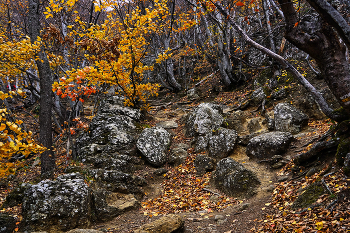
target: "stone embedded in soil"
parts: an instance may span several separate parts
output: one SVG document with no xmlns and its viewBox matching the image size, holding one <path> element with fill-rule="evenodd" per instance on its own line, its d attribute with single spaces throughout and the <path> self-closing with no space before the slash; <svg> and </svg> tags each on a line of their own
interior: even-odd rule
<svg viewBox="0 0 350 233">
<path fill-rule="evenodd" d="M 208 134 L 212 132 L 213 130 L 217 130 L 223 122 L 224 120 L 223 116 L 221 115 L 222 111 L 222 107 L 221 106 L 209 103 L 202 103 L 194 109 L 186 117 L 185 122 L 186 136 L 191 137 Z"/>
<path fill-rule="evenodd" d="M 315 182 L 306 187 L 297 198 L 293 203 L 291 207 L 292 209 L 305 208 L 309 207 L 318 200 L 318 199 L 325 191 L 325 190 L 320 182 Z"/>
<path fill-rule="evenodd" d="M 215 165 L 215 160 L 212 158 L 205 155 L 197 155 L 195 159 L 194 164 L 196 171 L 197 175 L 200 176 L 204 175 L 205 173 L 213 170 Z"/>
<path fill-rule="evenodd" d="M 26 230 L 32 231 L 56 229 L 62 231 L 66 231 L 77 227 L 88 226 L 91 224 L 92 201 L 92 194 L 91 190 L 85 182 L 83 177 L 77 173 L 72 173 L 59 176 L 55 181 L 48 180 L 44 180 L 35 185 L 33 185 L 25 191 L 22 210 Z"/>
<path fill-rule="evenodd" d="M 158 122 L 156 125 L 156 126 L 161 127 L 165 129 L 174 129 L 178 127 L 178 124 L 174 121 L 161 121 L 163 122 Z"/>
<path fill-rule="evenodd" d="M 291 133 L 287 132 L 269 132 L 271 133 L 266 133 L 255 137 L 251 139 L 250 140 L 246 148 L 246 153 L 248 157 L 252 158 L 263 159 L 267 159 L 271 158 L 275 155 L 280 154 L 278 155 L 285 153 L 293 139 L 293 137 Z"/>
<path fill-rule="evenodd" d="M 142 226 L 138 229 L 133 231 L 135 232 L 133 233 L 164 233 L 181 232 L 181 230 L 183 230 L 184 225 L 184 221 L 182 217 L 178 215 L 174 215 L 172 214 L 163 217 L 150 223 L 146 224 Z"/>
<path fill-rule="evenodd" d="M 231 158 L 224 158 L 217 164 L 216 169 L 212 174 L 211 182 L 215 185 L 215 187 L 223 192 L 228 195 L 235 197 L 242 197 L 244 198 L 253 196 L 256 192 L 256 188 L 261 183 L 253 172 L 247 169 L 242 165 Z"/>
<path fill-rule="evenodd" d="M 170 145 L 171 140 L 171 136 L 165 129 L 158 127 L 153 127 L 151 128 L 147 128 L 142 131 L 138 139 L 136 144 L 141 153 L 145 156 L 146 160 L 152 165 L 156 166 L 160 166 L 167 162 L 168 158 L 167 151 Z"/>
<path fill-rule="evenodd" d="M 259 122 L 259 118 L 251 118 L 253 119 L 249 120 L 247 127 L 249 131 L 250 134 L 255 132 L 261 129 L 262 129 L 262 128 Z"/>
<path fill-rule="evenodd" d="M 209 156 L 217 159 L 221 159 L 227 157 L 232 150 L 233 150 L 237 140 L 237 133 L 236 131 L 231 129 L 220 128 L 213 132 L 211 136 L 209 136 L 208 145 Z"/>
<path fill-rule="evenodd" d="M 275 130 L 285 132 L 289 132 L 293 134 L 296 134 L 300 132 L 303 127 L 307 126 L 309 118 L 308 116 L 293 106 L 287 103 L 280 103 L 275 106 L 274 110 Z"/>
</svg>

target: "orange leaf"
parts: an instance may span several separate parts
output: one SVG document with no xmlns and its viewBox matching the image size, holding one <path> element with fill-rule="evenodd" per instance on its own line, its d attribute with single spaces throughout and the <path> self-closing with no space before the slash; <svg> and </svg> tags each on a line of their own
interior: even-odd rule
<svg viewBox="0 0 350 233">
<path fill-rule="evenodd" d="M 297 27 L 299 23 L 300 22 L 296 22 L 294 26 L 295 27 Z"/>
<path fill-rule="evenodd" d="M 244 3 L 240 1 L 235 4 L 238 6 L 244 6 Z"/>
</svg>

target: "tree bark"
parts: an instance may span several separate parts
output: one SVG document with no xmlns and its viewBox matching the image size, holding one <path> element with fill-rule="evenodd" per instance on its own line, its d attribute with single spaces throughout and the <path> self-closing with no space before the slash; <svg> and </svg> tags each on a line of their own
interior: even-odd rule
<svg viewBox="0 0 350 233">
<path fill-rule="evenodd" d="M 325 115 L 334 120 L 338 121 L 343 120 L 343 117 L 336 114 L 329 106 L 325 100 L 320 92 L 314 87 L 299 73 L 295 67 L 294 67 L 286 60 L 281 56 L 252 40 L 236 23 L 224 9 L 219 3 L 214 3 L 216 7 L 223 15 L 225 17 L 229 19 L 233 28 L 242 36 L 244 40 L 254 47 L 272 58 L 276 60 L 284 67 L 290 71 L 293 75 L 312 95 L 318 104 Z M 288 13 L 284 12 L 285 16 Z"/>
<path fill-rule="evenodd" d="M 53 178 L 55 165 L 55 161 L 54 154 L 52 150 L 52 125 L 51 121 L 52 107 L 52 76 L 50 66 L 45 52 L 43 49 L 38 53 L 39 59 L 36 59 L 36 64 L 38 69 L 40 81 L 40 111 L 39 115 L 40 129 L 40 137 L 39 139 L 42 145 L 48 149 L 41 154 L 41 174 L 42 178 Z M 32 43 L 34 43 L 40 35 L 40 29 L 41 31 L 40 22 L 41 11 L 40 8 L 40 0 L 28 0 L 29 6 L 28 22 L 29 32 L 31 39 Z"/>
<path fill-rule="evenodd" d="M 291 0 L 279 0 L 282 10 L 284 13 L 286 21 L 286 39 L 300 49 L 304 51 L 314 58 L 317 64 L 320 69 L 325 81 L 336 98 L 343 108 L 350 114 L 350 80 L 349 65 L 346 59 L 346 47 L 341 41 L 336 33 L 331 26 L 322 19 L 318 19 L 316 15 L 305 15 L 300 21 Z"/>
</svg>

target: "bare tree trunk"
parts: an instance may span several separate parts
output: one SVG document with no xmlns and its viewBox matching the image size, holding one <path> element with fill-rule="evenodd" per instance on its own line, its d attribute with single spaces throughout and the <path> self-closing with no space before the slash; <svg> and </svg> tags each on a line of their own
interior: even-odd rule
<svg viewBox="0 0 350 233">
<path fill-rule="evenodd" d="M 48 59 L 44 51 L 42 50 L 38 53 L 39 59 L 36 59 L 36 64 L 38 69 L 40 80 L 40 111 L 39 115 L 40 127 L 40 141 L 47 150 L 41 154 L 41 174 L 42 178 L 53 178 L 55 165 L 55 161 L 54 154 L 52 150 L 52 125 L 51 121 L 52 97 L 52 75 Z M 40 11 L 40 0 L 29 0 L 29 8 L 28 21 L 29 33 L 33 44 L 40 35 Z"/>
<path fill-rule="evenodd" d="M 273 52 L 276 52 L 275 44 L 273 39 L 273 35 L 271 27 L 269 11 L 268 5 L 266 1 L 268 0 L 264 0 L 262 1 L 263 5 L 263 8 L 265 16 L 265 19 L 267 27 L 268 35 L 269 39 L 270 47 Z"/>
<path fill-rule="evenodd" d="M 180 84 L 179 84 L 175 78 L 174 73 L 174 68 L 173 61 L 171 58 L 164 60 L 165 64 L 166 74 L 167 80 L 169 84 L 174 90 L 176 92 L 180 91 L 182 88 Z M 165 49 L 166 51 L 169 47 L 170 49 L 170 36 L 168 36 L 168 37 L 164 39 Z"/>
<path fill-rule="evenodd" d="M 320 92 L 318 91 L 298 72 L 296 68 L 292 66 L 289 62 L 279 55 L 270 50 L 254 41 L 241 29 L 219 3 L 214 3 L 218 10 L 222 13 L 224 17 L 228 18 L 230 20 L 231 24 L 236 31 L 240 33 L 244 40 L 245 40 L 251 45 L 255 48 L 259 50 L 272 58 L 277 60 L 282 65 L 292 73 L 294 77 L 298 79 L 301 84 L 310 92 L 318 104 L 325 115 L 334 120 L 338 121 L 343 120 L 343 116 L 339 115 L 332 110 L 329 106 L 325 100 Z M 284 11 L 285 16 L 288 13 Z"/>
<path fill-rule="evenodd" d="M 345 46 L 336 33 L 326 22 L 315 15 L 306 15 L 300 20 L 298 17 L 294 7 L 292 1 L 288 0 L 279 0 L 282 10 L 284 13 L 286 21 L 286 33 L 285 37 L 293 44 L 314 58 L 328 86 L 343 108 L 350 114 L 350 80 L 349 65 L 346 59 L 346 48 Z M 344 30 L 344 39 L 347 39 L 347 34 Z"/>
</svg>

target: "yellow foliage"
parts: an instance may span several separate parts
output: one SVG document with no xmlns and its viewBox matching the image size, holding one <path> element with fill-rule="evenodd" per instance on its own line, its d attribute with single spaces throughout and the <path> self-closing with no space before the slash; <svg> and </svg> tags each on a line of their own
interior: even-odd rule
<svg viewBox="0 0 350 233">
<path fill-rule="evenodd" d="M 7 111 L 6 107 L 5 108 L 0 109 L 1 116 L 0 117 L 0 178 L 5 177 L 15 172 L 15 168 L 20 164 L 14 163 L 9 162 L 9 159 L 16 154 L 20 153 L 26 157 L 33 153 L 39 153 L 44 152 L 45 148 L 36 143 L 33 139 L 31 131 L 27 132 L 23 130 L 20 126 L 24 121 L 18 120 L 14 122 L 8 120 Z M 4 99 L 8 97 L 8 95 L 0 91 L 0 98 Z"/>
<path fill-rule="evenodd" d="M 159 88 L 159 84 L 143 83 L 144 73 L 154 69 L 153 64 L 147 65 L 142 62 L 150 45 L 147 39 L 154 33 L 161 33 L 165 26 L 166 27 L 164 19 L 170 15 L 166 1 L 156 1 L 153 7 L 146 8 L 143 13 L 136 5 L 134 10 L 121 19 L 115 11 L 109 11 L 106 19 L 104 23 L 100 25 L 92 25 L 86 29 L 86 22 L 82 22 L 78 15 L 75 19 L 76 23 L 75 27 L 69 27 L 68 37 L 80 37 L 79 41 L 75 42 L 75 46 L 83 49 L 85 56 L 89 62 L 89 66 L 81 69 L 72 69 L 66 72 L 64 81 L 57 82 L 53 85 L 53 89 L 58 94 L 65 97 L 65 93 L 68 88 L 74 89 L 74 86 L 69 87 L 69 85 L 77 84 L 78 76 L 85 86 L 102 85 L 115 86 L 118 90 L 117 92 L 125 96 L 125 105 L 129 106 L 142 105 L 141 107 L 147 109 L 146 100 L 151 96 L 156 95 Z M 102 5 L 94 6 L 99 10 L 103 7 L 118 7 L 116 1 L 102 1 Z M 159 63 L 169 58 L 172 54 L 168 51 L 161 52 L 155 62 Z M 50 7 L 52 12 L 59 8 Z M 78 96 L 73 96 L 76 100 Z"/>
</svg>

